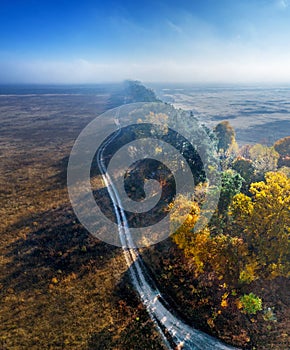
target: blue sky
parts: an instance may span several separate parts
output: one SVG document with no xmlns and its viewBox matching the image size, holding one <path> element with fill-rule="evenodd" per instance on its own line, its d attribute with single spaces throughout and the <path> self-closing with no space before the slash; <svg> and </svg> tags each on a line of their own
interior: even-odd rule
<svg viewBox="0 0 290 350">
<path fill-rule="evenodd" d="M 129 78 L 145 81 L 196 82 L 290 82 L 290 0 L 214 0 L 146 1 L 130 0 L 118 1 L 78 0 L 40 0 L 0 0 L 0 83 L 12 82 L 45 83 L 89 83 L 109 81 L 118 81 Z"/>
</svg>

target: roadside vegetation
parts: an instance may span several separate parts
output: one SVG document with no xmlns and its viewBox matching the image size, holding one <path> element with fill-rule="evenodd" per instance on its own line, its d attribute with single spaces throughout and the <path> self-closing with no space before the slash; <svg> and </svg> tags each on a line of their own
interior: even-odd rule
<svg viewBox="0 0 290 350">
<path fill-rule="evenodd" d="M 271 148 L 260 144 L 243 146 L 240 150 L 235 140 L 235 132 L 228 122 L 221 122 L 213 131 L 216 137 L 217 155 L 221 159 L 222 177 L 219 205 L 206 228 L 197 232 L 192 231 L 200 215 L 203 201 L 202 190 L 206 184 L 199 183 L 195 188 L 196 197 L 191 203 L 192 211 L 186 218 L 180 217 L 177 212 L 170 217 L 173 224 L 179 221 L 184 223 L 168 240 L 143 252 L 144 257 L 159 282 L 160 287 L 168 294 L 171 301 L 187 319 L 191 323 L 231 344 L 247 349 L 287 349 L 290 343 L 289 326 L 290 297 L 289 293 L 290 287 L 290 180 L 289 175 L 290 137 L 279 140 Z M 188 205 L 186 198 L 178 198 L 179 209 Z"/>
</svg>

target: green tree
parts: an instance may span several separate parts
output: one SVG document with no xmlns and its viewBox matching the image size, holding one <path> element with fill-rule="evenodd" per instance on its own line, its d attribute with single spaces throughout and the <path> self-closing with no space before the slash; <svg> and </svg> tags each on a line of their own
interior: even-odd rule
<svg viewBox="0 0 290 350">
<path fill-rule="evenodd" d="M 255 181 L 255 177 L 254 172 L 255 174 L 255 169 L 252 161 L 241 157 L 237 157 L 232 164 L 232 169 L 233 169 L 238 173 L 239 173 L 244 180 L 244 182 L 242 186 L 242 191 L 247 191 L 251 183 Z"/>
<path fill-rule="evenodd" d="M 231 202 L 233 197 L 238 193 L 240 192 L 244 179 L 242 178 L 240 174 L 230 169 L 223 172 L 222 175 L 220 198 L 219 200 L 218 209 L 219 214 L 225 214 L 227 211 L 228 207 Z"/>
<path fill-rule="evenodd" d="M 262 300 L 253 293 L 249 293 L 251 294 L 244 294 L 240 299 L 241 305 L 245 312 L 245 313 L 250 314 L 256 314 L 257 312 L 262 310 Z"/>
</svg>

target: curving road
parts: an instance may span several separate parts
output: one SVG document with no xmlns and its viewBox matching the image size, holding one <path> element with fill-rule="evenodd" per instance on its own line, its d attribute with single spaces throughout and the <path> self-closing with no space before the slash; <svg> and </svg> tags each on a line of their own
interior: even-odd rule
<svg viewBox="0 0 290 350">
<path fill-rule="evenodd" d="M 97 159 L 98 165 L 112 201 L 118 225 L 118 231 L 124 254 L 126 260 L 133 284 L 148 312 L 151 318 L 154 322 L 162 337 L 165 344 L 168 349 L 183 349 L 200 350 L 223 349 L 225 350 L 236 349 L 223 343 L 217 339 L 193 328 L 186 324 L 172 313 L 169 306 L 160 293 L 158 289 L 150 277 L 137 248 L 127 248 L 134 246 L 132 238 L 125 214 L 122 208 L 121 201 L 117 191 L 107 172 L 103 157 L 104 151 L 120 132 L 120 125 L 117 114 L 115 122 L 119 129 L 118 132 L 111 136 L 99 149 L 97 155 Z"/>
</svg>

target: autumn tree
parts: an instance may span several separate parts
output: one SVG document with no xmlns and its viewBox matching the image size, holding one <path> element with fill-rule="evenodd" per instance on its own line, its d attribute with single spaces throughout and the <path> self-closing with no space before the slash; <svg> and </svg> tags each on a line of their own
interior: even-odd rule
<svg viewBox="0 0 290 350">
<path fill-rule="evenodd" d="M 284 166 L 280 168 L 279 167 L 278 172 L 280 172 L 284 174 L 289 178 L 290 178 L 290 167 Z"/>
<path fill-rule="evenodd" d="M 253 183 L 250 188 L 251 197 L 241 193 L 236 195 L 233 200 L 230 210 L 230 214 L 232 218 L 232 233 L 246 241 L 249 251 L 249 264 L 254 264 L 254 273 L 258 273 L 266 276 L 289 275 L 290 261 L 290 196 L 290 179 L 281 173 L 270 172 L 265 175 L 265 181 Z"/>
<path fill-rule="evenodd" d="M 268 147 L 260 144 L 256 144 L 249 150 L 250 158 L 252 161 L 253 165 L 255 168 L 255 174 L 258 176 L 262 177 L 266 172 L 275 171 L 277 168 L 278 163 L 279 155 L 275 150 L 274 147 Z"/>
<path fill-rule="evenodd" d="M 228 121 L 224 121 L 218 124 L 217 124 L 213 131 L 216 137 L 217 141 L 217 149 L 220 157 L 222 169 L 224 170 L 228 168 L 230 163 L 231 163 L 236 156 L 236 154 L 238 150 L 238 146 L 236 142 L 235 135 L 235 131 Z"/>
<path fill-rule="evenodd" d="M 290 136 L 280 139 L 274 143 L 274 149 L 279 153 L 280 157 L 279 161 L 278 163 L 279 167 L 285 166 L 290 167 Z"/>
<path fill-rule="evenodd" d="M 216 135 L 218 142 L 217 146 L 219 151 L 223 151 L 225 152 L 229 150 L 235 143 L 235 133 L 234 129 L 227 120 L 220 123 L 215 126 L 214 131 Z"/>
<path fill-rule="evenodd" d="M 189 264 L 192 268 L 192 272 L 196 278 L 202 274 L 213 274 L 218 281 L 223 281 L 232 288 L 235 288 L 239 282 L 239 277 L 243 267 L 243 257 L 247 255 L 247 250 L 243 240 L 238 237 L 232 236 L 228 234 L 211 234 L 210 227 L 206 227 L 199 231 L 194 231 L 195 225 L 201 214 L 200 208 L 197 203 L 183 196 L 179 195 L 174 204 L 175 210 L 171 211 L 170 216 L 171 224 L 173 228 L 177 228 L 171 237 L 173 241 L 183 252 Z M 188 213 L 188 208 L 192 209 Z"/>
<path fill-rule="evenodd" d="M 254 145 L 246 144 L 242 146 L 238 151 L 238 157 L 240 157 L 246 159 L 250 159 L 250 150 L 253 146 Z"/>
</svg>

